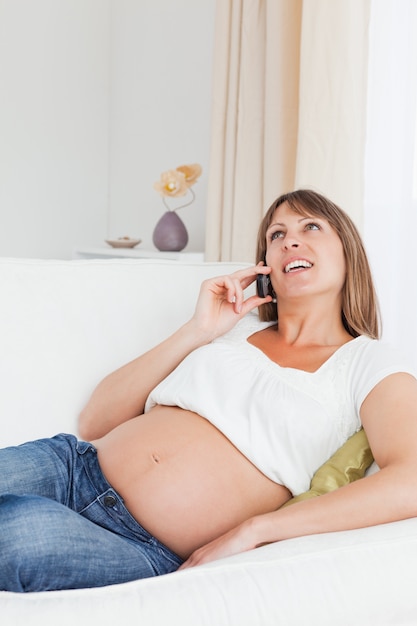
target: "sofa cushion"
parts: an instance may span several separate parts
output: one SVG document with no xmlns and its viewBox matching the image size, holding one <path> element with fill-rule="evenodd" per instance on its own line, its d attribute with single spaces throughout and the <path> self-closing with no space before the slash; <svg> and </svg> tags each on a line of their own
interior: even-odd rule
<svg viewBox="0 0 417 626">
<path fill-rule="evenodd" d="M 331 458 L 319 468 L 312 478 L 311 485 L 309 490 L 289 500 L 284 506 L 287 506 L 294 503 L 327 493 L 356 480 L 363 477 L 373 461 L 373 457 L 365 431 L 361 429 L 347 440 L 347 442 L 333 454 Z"/>
<path fill-rule="evenodd" d="M 164 339 L 192 315 L 202 279 L 231 272 L 246 265 L 234 263 L 197 263 L 139 259 L 73 260 L 69 261 L 12 259 L 0 258 L 0 379 L 1 383 L 0 410 L 3 426 L 0 430 L 0 447 L 65 431 L 76 434 L 77 417 L 96 384 L 107 374 Z"/>
</svg>

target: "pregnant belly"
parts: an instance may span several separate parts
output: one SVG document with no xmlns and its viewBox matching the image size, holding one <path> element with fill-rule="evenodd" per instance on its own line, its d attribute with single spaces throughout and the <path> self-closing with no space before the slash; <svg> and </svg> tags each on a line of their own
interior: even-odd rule
<svg viewBox="0 0 417 626">
<path fill-rule="evenodd" d="M 192 551 L 252 516 L 276 509 L 290 497 L 290 492 L 285 488 L 273 482 L 258 470 L 217 429 L 204 419 L 194 413 L 175 407 L 156 406 L 150 412 L 122 424 L 102 438 L 93 442 L 97 449 L 100 466 L 108 481 L 123 498 L 130 513 L 147 530 L 180 556 L 186 558 Z"/>
</svg>

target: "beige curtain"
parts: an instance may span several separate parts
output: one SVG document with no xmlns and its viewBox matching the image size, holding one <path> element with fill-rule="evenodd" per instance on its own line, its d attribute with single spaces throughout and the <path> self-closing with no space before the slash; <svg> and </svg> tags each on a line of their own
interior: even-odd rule
<svg viewBox="0 0 417 626">
<path fill-rule="evenodd" d="M 256 235 L 260 219 L 271 202 L 280 194 L 297 186 L 315 187 L 359 216 L 362 193 L 363 150 L 365 122 L 367 29 L 370 0 L 242 0 L 217 0 L 216 13 L 211 146 L 206 228 L 206 260 L 253 261 Z"/>
</svg>

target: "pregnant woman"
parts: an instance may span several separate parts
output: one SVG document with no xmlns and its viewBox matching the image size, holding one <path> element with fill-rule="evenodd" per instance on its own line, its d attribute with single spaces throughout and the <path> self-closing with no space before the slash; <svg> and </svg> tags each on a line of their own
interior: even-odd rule
<svg viewBox="0 0 417 626">
<path fill-rule="evenodd" d="M 0 589 L 20 592 L 107 585 L 172 572 L 291 537 L 369 526 L 417 515 L 417 382 L 398 353 L 380 341 L 376 298 L 365 251 L 355 226 L 344 212 L 325 197 L 306 189 L 278 197 L 265 215 L 258 234 L 257 265 L 204 281 L 192 318 L 158 346 L 107 376 L 96 388 L 79 418 L 79 438 L 66 434 L 0 450 Z M 362 425 L 381 471 L 326 495 L 281 508 L 292 496 L 308 490 L 313 473 Z M 266 282 L 266 294 L 246 297 L 244 292 L 261 274 Z"/>
</svg>

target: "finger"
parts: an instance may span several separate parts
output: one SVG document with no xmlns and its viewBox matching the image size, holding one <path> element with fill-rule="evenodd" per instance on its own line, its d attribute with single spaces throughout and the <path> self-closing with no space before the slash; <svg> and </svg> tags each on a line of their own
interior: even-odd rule
<svg viewBox="0 0 417 626">
<path fill-rule="evenodd" d="M 229 303 L 234 305 L 234 310 L 239 313 L 242 309 L 242 305 L 244 300 L 244 290 L 254 282 L 258 274 L 269 274 L 272 269 L 261 262 L 254 266 L 248 267 L 228 275 L 220 276 L 208 280 L 206 283 L 208 287 L 219 296 L 223 293 L 225 298 Z"/>
<path fill-rule="evenodd" d="M 232 274 L 216 278 L 214 283 L 214 287 L 217 292 L 217 295 L 226 299 L 226 301 L 233 305 L 235 312 L 240 312 L 241 307 L 243 300 L 243 290 L 240 281 L 236 275 Z"/>
<path fill-rule="evenodd" d="M 233 280 L 234 294 L 234 309 L 236 313 L 240 313 L 242 309 L 242 306 L 244 298 L 243 290 L 241 282 L 237 278 Z"/>
<path fill-rule="evenodd" d="M 234 308 L 236 313 L 247 313 L 253 309 L 263 304 L 269 303 L 273 300 L 271 296 L 266 296 L 264 299 L 257 295 L 256 296 L 252 296 L 244 300 L 244 290 L 254 282 L 259 274 L 269 274 L 272 269 L 261 262 L 255 266 L 246 269 L 243 277 L 240 270 L 232 275 L 230 276 L 235 277 L 234 283 L 235 289 L 233 297 L 234 299 Z"/>
<path fill-rule="evenodd" d="M 266 275 L 271 273 L 272 269 L 271 267 L 263 265 L 263 261 L 249 269 L 251 271 L 246 276 L 241 279 L 242 288 L 245 289 L 254 282 L 259 274 L 263 274 Z"/>
<path fill-rule="evenodd" d="M 229 275 L 222 277 L 223 283 L 223 287 L 226 291 L 226 298 L 229 303 L 234 304 L 239 297 L 239 292 L 242 292 L 240 281 L 233 275 Z"/>
<path fill-rule="evenodd" d="M 245 300 L 242 306 L 241 313 L 245 315 L 254 309 L 262 305 L 272 302 L 273 298 L 269 295 L 264 298 L 255 295 L 250 297 Z"/>
</svg>

